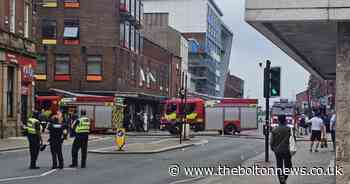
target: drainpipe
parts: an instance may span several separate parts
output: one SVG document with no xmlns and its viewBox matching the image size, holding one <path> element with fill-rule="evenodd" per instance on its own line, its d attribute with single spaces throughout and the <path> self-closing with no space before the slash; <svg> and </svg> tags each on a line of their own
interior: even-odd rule
<svg viewBox="0 0 350 184">
<path fill-rule="evenodd" d="M 3 108 L 2 106 L 2 111 L 0 113 L 1 113 L 0 126 L 1 130 L 0 131 L 0 138 L 3 139 L 4 137 L 4 126 L 3 124 L 5 115 L 4 111 L 5 113 L 5 107 L 4 109 L 5 103 L 2 104 Z M 1 64 L 0 69 L 2 74 L 0 83 L 4 84 L 3 85 L 3 86 L 5 85 L 4 80 L 5 74 L 4 69 L 5 65 L 3 64 Z M 2 90 L 3 95 L 2 97 L 4 101 L 6 94 L 3 92 L 5 92 L 4 88 L 4 86 Z"/>
</svg>

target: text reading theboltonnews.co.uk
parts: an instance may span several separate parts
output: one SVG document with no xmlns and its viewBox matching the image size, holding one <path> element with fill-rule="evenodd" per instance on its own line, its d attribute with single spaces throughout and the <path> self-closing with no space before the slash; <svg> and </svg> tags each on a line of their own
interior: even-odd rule
<svg viewBox="0 0 350 184">
<path fill-rule="evenodd" d="M 326 168 L 320 167 L 304 167 L 282 168 L 284 169 L 273 167 L 264 167 L 256 165 L 249 167 L 245 167 L 241 166 L 233 167 L 224 166 L 220 165 L 216 167 L 181 167 L 177 164 L 169 165 L 169 175 L 174 176 L 178 176 L 181 174 L 192 177 L 197 176 L 277 176 L 282 174 L 298 176 L 328 176 L 343 175 L 343 167 L 330 167 Z"/>
</svg>

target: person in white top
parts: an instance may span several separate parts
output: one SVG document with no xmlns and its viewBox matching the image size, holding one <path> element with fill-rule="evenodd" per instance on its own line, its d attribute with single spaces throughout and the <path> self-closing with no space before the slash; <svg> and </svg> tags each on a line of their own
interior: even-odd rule
<svg viewBox="0 0 350 184">
<path fill-rule="evenodd" d="M 312 152 L 314 143 L 316 140 L 316 145 L 315 152 L 318 152 L 319 142 L 320 144 L 322 132 L 324 131 L 324 123 L 322 119 L 320 117 L 320 113 L 317 113 L 316 116 L 307 121 L 307 122 L 311 122 L 311 137 L 310 152 Z"/>
<path fill-rule="evenodd" d="M 337 150 L 336 149 L 335 144 L 336 146 L 335 142 L 335 138 L 336 124 L 336 115 L 335 111 L 334 111 L 330 121 L 330 128 L 331 134 L 333 145 L 333 151 Z"/>
</svg>

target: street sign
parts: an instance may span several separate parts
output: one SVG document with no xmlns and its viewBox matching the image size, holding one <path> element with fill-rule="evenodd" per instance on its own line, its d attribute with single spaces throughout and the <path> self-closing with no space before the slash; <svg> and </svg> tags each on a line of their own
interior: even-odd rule
<svg viewBox="0 0 350 184">
<path fill-rule="evenodd" d="M 119 151 L 123 151 L 123 147 L 125 144 L 125 129 L 123 128 L 118 128 L 117 131 L 116 135 L 115 140 L 117 146 L 117 150 Z"/>
</svg>

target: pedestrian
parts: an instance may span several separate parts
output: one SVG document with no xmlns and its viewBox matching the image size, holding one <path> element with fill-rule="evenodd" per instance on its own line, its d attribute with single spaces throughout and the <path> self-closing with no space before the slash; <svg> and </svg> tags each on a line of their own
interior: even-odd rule
<svg viewBox="0 0 350 184">
<path fill-rule="evenodd" d="M 334 111 L 331 118 L 330 123 L 330 127 L 331 135 L 333 146 L 333 151 L 337 150 L 336 149 L 336 145 L 335 141 L 336 137 L 335 139 L 336 124 L 336 115 L 335 111 Z"/>
<path fill-rule="evenodd" d="M 29 118 L 25 127 L 24 128 L 26 131 L 27 136 L 29 144 L 30 158 L 30 165 L 29 169 L 41 169 L 36 164 L 38 157 L 40 149 L 41 143 L 42 145 L 41 131 L 41 127 L 40 122 L 38 119 L 39 114 L 38 112 L 34 112 L 32 116 L 32 117 Z"/>
<path fill-rule="evenodd" d="M 63 132 L 64 128 L 63 127 L 62 122 L 59 121 L 59 119 L 58 115 L 54 115 L 50 120 L 49 124 L 48 125 L 49 135 L 49 139 L 50 147 L 52 158 L 52 169 L 58 169 L 56 168 L 63 169 L 64 165 L 64 163 L 62 151 L 62 144 L 64 139 L 63 136 L 64 136 Z M 57 160 L 58 162 L 58 167 L 57 164 Z"/>
<path fill-rule="evenodd" d="M 313 146 L 315 141 L 316 141 L 316 145 L 315 152 L 318 152 L 318 149 L 321 139 L 322 132 L 325 130 L 323 121 L 320 117 L 320 113 L 318 111 L 315 116 L 306 122 L 312 123 L 311 124 L 311 137 L 310 152 L 314 151 L 313 150 Z"/>
<path fill-rule="evenodd" d="M 307 126 L 306 122 L 306 118 L 304 114 L 302 114 L 300 120 L 300 125 L 301 129 L 300 134 L 303 135 L 303 131 L 304 129 L 304 134 L 307 135 L 308 135 Z"/>
<path fill-rule="evenodd" d="M 77 120 L 75 121 L 73 125 L 73 129 L 75 132 L 75 137 L 72 148 L 72 164 L 68 167 L 75 168 L 78 166 L 78 153 L 81 148 L 81 168 L 85 168 L 86 166 L 87 155 L 88 141 L 90 130 L 90 119 L 86 116 L 86 112 L 85 110 L 81 110 L 81 117 Z"/>
<path fill-rule="evenodd" d="M 148 117 L 148 113 L 145 111 L 143 114 L 143 131 L 146 132 L 148 131 L 148 127 L 149 121 L 148 123 L 149 118 Z"/>
<path fill-rule="evenodd" d="M 283 172 L 287 169 L 291 169 L 292 167 L 292 155 L 290 151 L 289 141 L 291 134 L 291 130 L 286 124 L 286 116 L 284 115 L 279 115 L 278 118 L 279 125 L 275 128 L 272 130 L 271 141 L 270 145 L 272 150 L 275 154 L 276 159 L 276 163 L 278 171 L 278 177 L 280 184 L 286 184 L 286 182 L 288 178 L 288 173 Z M 293 137 L 295 138 L 294 134 Z"/>
</svg>

